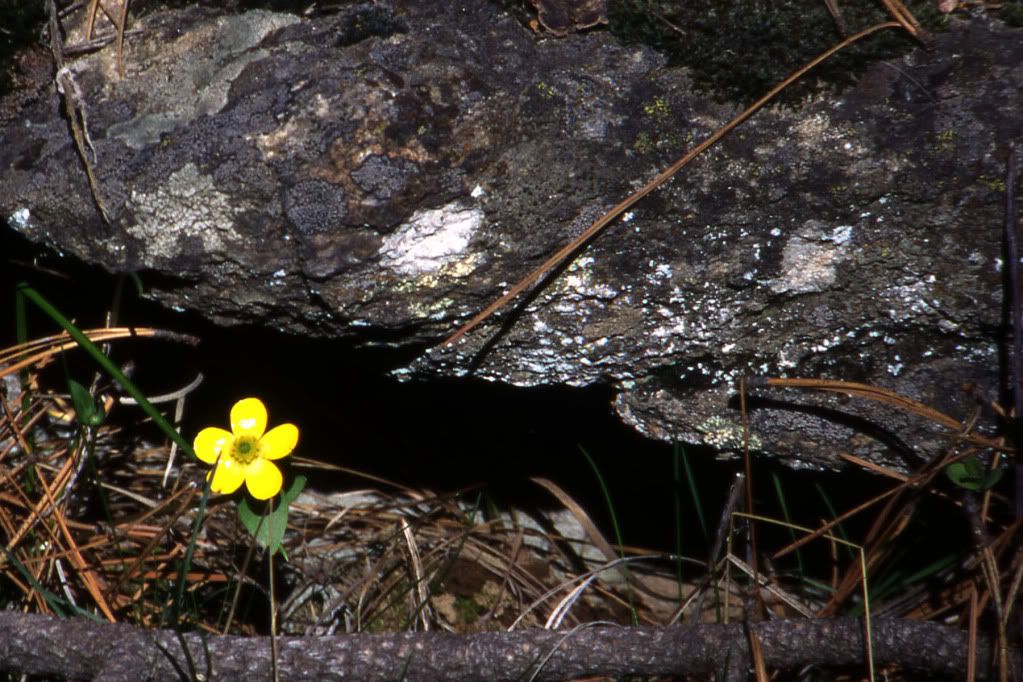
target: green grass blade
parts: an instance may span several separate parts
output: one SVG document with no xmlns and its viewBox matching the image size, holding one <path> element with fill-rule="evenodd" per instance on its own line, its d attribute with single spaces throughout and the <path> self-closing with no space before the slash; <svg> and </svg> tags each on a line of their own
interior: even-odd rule
<svg viewBox="0 0 1023 682">
<path fill-rule="evenodd" d="M 683 539 L 681 485 L 681 460 L 684 455 L 684 449 L 676 443 L 673 447 L 672 474 L 673 483 L 672 488 L 674 519 L 675 528 L 674 549 L 676 568 L 676 575 L 679 591 L 679 599 L 682 600 L 682 587 L 684 578 L 683 571 L 682 551 Z"/>
<path fill-rule="evenodd" d="M 907 588 L 932 577 L 962 561 L 963 557 L 953 553 L 949 553 L 935 560 L 913 573 L 906 575 L 903 580 L 904 587 Z"/>
<path fill-rule="evenodd" d="M 585 448 L 580 445 L 579 449 L 587 461 L 595 475 L 606 503 L 611 521 L 616 544 L 618 548 L 619 556 L 624 558 L 623 548 L 624 543 L 614 506 L 609 489 L 597 465 Z"/>
<path fill-rule="evenodd" d="M 188 456 L 195 457 L 192 446 L 163 416 L 148 400 L 145 396 L 109 358 L 72 323 L 40 294 L 25 283 L 20 283 L 17 288 L 18 293 L 29 299 L 68 333 L 71 338 L 97 362 L 103 370 L 123 388 L 130 396 L 136 400 L 139 406 L 169 438 L 175 442 Z"/>
<path fill-rule="evenodd" d="M 703 509 L 698 487 L 696 483 L 696 478 L 690 464 L 688 456 L 685 450 L 681 448 L 681 458 L 685 471 L 690 493 L 695 507 L 699 523 L 708 550 L 711 545 L 711 540 Z"/>
<path fill-rule="evenodd" d="M 608 508 L 619 556 L 624 559 L 624 542 L 614 505 L 609 490 L 597 464 L 583 446 L 579 445 L 579 449 L 594 472 Z M 634 606 L 630 580 L 630 588 L 628 594 L 631 618 L 634 625 L 638 625 L 638 615 Z M 628 576 L 627 562 L 622 564 L 624 573 Z"/>
<path fill-rule="evenodd" d="M 795 530 L 791 526 L 793 524 L 780 478 L 775 471 L 771 475 L 776 496 L 778 500 L 791 539 L 794 544 L 797 540 Z M 801 550 L 797 549 L 795 552 L 798 573 L 801 578 L 805 577 L 804 565 Z"/>
<path fill-rule="evenodd" d="M 183 601 L 188 572 L 190 568 L 200 531 L 205 515 L 206 508 L 210 493 L 212 477 L 209 477 L 205 484 L 197 512 L 190 539 L 183 559 L 177 580 L 174 599 L 171 606 L 170 621 L 172 629 L 176 629 L 179 625 L 180 607 Z"/>
<path fill-rule="evenodd" d="M 839 523 L 834 527 L 839 537 L 843 539 L 847 544 L 842 545 L 847 553 L 849 560 L 854 562 L 857 558 L 857 554 L 853 548 L 854 543 L 850 541 L 843 524 Z M 831 502 L 826 492 L 819 482 L 815 482 L 815 489 L 823 503 L 827 509 L 829 514 L 832 519 L 837 518 L 838 514 Z"/>
<path fill-rule="evenodd" d="M 8 560 L 37 593 L 41 595 L 48 606 L 58 617 L 65 618 L 70 611 L 73 615 L 85 617 L 98 622 L 107 622 L 94 614 L 70 602 L 66 599 L 47 589 L 38 582 L 33 575 L 15 555 L 12 551 L 4 548 L 4 552 Z"/>
</svg>

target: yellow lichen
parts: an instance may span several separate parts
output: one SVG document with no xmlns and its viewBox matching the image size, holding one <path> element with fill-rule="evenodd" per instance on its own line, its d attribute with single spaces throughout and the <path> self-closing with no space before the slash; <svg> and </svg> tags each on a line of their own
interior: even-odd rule
<svg viewBox="0 0 1023 682">
<path fill-rule="evenodd" d="M 643 109 L 646 116 L 661 122 L 670 116 L 670 107 L 663 97 L 658 96 L 643 106 Z"/>
</svg>

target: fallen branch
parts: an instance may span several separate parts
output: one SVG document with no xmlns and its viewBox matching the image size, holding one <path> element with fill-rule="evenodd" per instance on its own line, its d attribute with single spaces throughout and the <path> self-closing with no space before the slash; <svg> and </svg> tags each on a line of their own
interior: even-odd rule
<svg viewBox="0 0 1023 682">
<path fill-rule="evenodd" d="M 282 679 L 350 680 L 471 680 L 566 679 L 587 676 L 674 675 L 727 672 L 726 677 L 744 679 L 750 662 L 746 625 L 699 624 L 664 627 L 587 626 L 574 630 L 530 630 L 462 635 L 434 632 L 279 638 L 278 668 Z M 116 681 L 176 679 L 236 680 L 260 679 L 271 669 L 269 639 L 144 630 L 125 625 L 0 611 L 0 669 L 7 673 Z M 761 622 L 747 626 L 757 636 L 768 669 L 792 669 L 808 665 L 865 667 L 862 620 L 850 618 Z M 967 632 L 935 623 L 904 620 L 876 620 L 873 624 L 873 649 L 877 666 L 897 665 L 911 672 L 963 677 L 967 662 Z M 977 679 L 992 676 L 989 641 L 978 641 Z M 1009 663 L 1019 672 L 1020 651 L 1012 651 Z"/>
</svg>

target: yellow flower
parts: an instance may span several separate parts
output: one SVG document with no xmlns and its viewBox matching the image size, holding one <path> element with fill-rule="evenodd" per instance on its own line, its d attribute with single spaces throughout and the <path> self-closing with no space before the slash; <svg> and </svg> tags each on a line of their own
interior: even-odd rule
<svg viewBox="0 0 1023 682">
<path fill-rule="evenodd" d="M 231 431 L 209 426 L 198 433 L 193 445 L 196 456 L 205 463 L 212 464 L 219 462 L 212 474 L 211 490 L 216 493 L 230 494 L 237 490 L 244 481 L 249 492 L 255 499 L 266 500 L 277 494 L 282 486 L 282 473 L 272 461 L 285 457 L 297 446 L 298 430 L 295 425 L 288 423 L 280 425 L 266 432 L 267 410 L 258 398 L 245 398 L 234 405 L 230 412 Z"/>
</svg>

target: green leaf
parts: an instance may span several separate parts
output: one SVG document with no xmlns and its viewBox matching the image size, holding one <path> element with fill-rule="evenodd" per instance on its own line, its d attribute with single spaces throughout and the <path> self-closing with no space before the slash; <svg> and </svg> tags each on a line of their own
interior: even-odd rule
<svg viewBox="0 0 1023 682">
<path fill-rule="evenodd" d="M 79 423 L 85 426 L 94 427 L 101 425 L 105 418 L 103 410 L 84 386 L 78 382 L 69 378 L 68 380 L 70 393 Z"/>
<path fill-rule="evenodd" d="M 980 463 L 975 459 L 970 459 L 950 464 L 946 469 L 946 474 L 953 483 L 962 488 L 973 491 L 980 491 L 983 473 L 982 467 L 977 473 L 977 466 Z"/>
<path fill-rule="evenodd" d="M 296 475 L 290 486 L 281 495 L 281 504 L 286 506 L 296 499 L 306 485 L 307 479 L 305 476 L 300 475 Z"/>
<path fill-rule="evenodd" d="M 271 513 L 260 513 L 255 510 L 248 497 L 244 497 L 239 504 L 238 512 L 240 520 L 245 528 L 255 539 L 259 545 L 267 549 L 272 555 L 277 553 L 281 546 L 287 525 L 289 505 L 300 493 L 304 488 L 307 480 L 305 476 L 298 475 L 294 479 L 288 489 L 282 492 Z"/>
<path fill-rule="evenodd" d="M 986 470 L 982 462 L 975 457 L 950 464 L 946 469 L 946 474 L 953 483 L 962 488 L 976 492 L 986 490 L 997 484 L 1004 473 L 1002 469 Z"/>
</svg>

